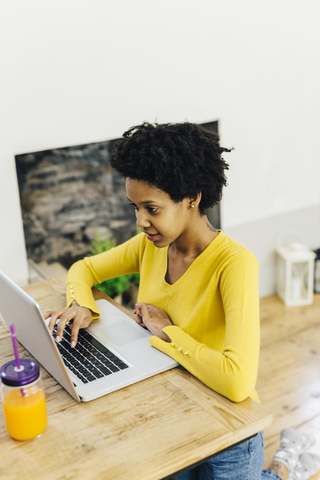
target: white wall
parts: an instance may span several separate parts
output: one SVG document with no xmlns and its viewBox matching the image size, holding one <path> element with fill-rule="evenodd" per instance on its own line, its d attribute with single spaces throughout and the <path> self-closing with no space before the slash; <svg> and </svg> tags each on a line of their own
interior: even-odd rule
<svg viewBox="0 0 320 480">
<path fill-rule="evenodd" d="M 320 127 L 319 14 L 320 8 L 317 0 L 303 2 L 271 0 L 263 4 L 252 0 L 215 2 L 211 0 L 117 0 L 56 0 L 52 2 L 16 0 L 0 6 L 1 121 L 0 164 L 0 268 L 20 284 L 27 283 L 27 270 L 14 161 L 14 154 L 103 140 L 120 136 L 125 129 L 144 120 L 204 122 L 219 119 L 223 144 L 235 147 L 235 151 L 225 157 L 230 163 L 229 183 L 222 206 L 223 228 L 228 228 L 280 214 L 320 204 Z"/>
</svg>

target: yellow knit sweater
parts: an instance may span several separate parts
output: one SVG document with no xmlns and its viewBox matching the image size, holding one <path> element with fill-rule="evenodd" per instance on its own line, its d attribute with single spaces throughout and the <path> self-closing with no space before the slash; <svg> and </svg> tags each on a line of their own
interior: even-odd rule
<svg viewBox="0 0 320 480">
<path fill-rule="evenodd" d="M 67 298 L 68 306 L 74 299 L 81 305 L 94 311 L 93 319 L 100 316 L 91 291 L 92 286 L 107 279 L 129 273 L 140 273 L 140 283 L 138 301 L 153 304 L 166 311 L 173 324 L 162 329 L 172 340 L 171 344 L 154 336 L 149 340 L 153 346 L 172 357 L 190 372 L 215 391 L 236 402 L 242 401 L 249 396 L 260 402 L 255 390 L 260 346 L 258 276 L 258 263 L 253 253 L 229 237 L 221 231 L 205 250 L 196 258 L 185 273 L 172 286 L 165 281 L 168 248 L 157 248 L 141 233 L 127 242 L 104 253 L 77 262 L 69 269 L 67 284 Z"/>
</svg>

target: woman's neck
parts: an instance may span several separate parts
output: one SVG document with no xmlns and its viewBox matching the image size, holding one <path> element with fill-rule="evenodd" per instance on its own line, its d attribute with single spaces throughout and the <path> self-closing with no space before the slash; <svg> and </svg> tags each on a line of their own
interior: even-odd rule
<svg viewBox="0 0 320 480">
<path fill-rule="evenodd" d="M 172 254 L 183 257 L 189 257 L 195 258 L 203 252 L 207 246 L 219 235 L 219 231 L 214 228 L 209 221 L 206 215 L 202 215 L 204 216 L 198 217 L 197 221 L 193 224 L 191 229 L 186 232 L 181 236 L 174 242 L 169 247 Z"/>
</svg>

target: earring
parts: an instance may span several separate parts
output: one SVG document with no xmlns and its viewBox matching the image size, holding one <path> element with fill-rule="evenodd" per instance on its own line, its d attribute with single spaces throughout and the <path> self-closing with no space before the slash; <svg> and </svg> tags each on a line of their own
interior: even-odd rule
<svg viewBox="0 0 320 480">
<path fill-rule="evenodd" d="M 195 206 L 196 205 L 192 204 L 191 207 L 194 208 Z"/>
</svg>

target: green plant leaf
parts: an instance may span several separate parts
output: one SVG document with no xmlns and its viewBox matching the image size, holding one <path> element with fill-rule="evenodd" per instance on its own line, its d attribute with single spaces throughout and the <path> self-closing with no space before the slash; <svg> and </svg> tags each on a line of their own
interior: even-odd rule
<svg viewBox="0 0 320 480">
<path fill-rule="evenodd" d="M 125 292 L 129 288 L 132 283 L 139 287 L 140 278 L 140 274 L 135 273 L 113 278 L 112 278 L 94 286 L 98 288 L 104 293 L 113 298 L 119 294 Z M 102 239 L 97 229 L 94 234 L 94 238 L 89 246 L 89 250 L 92 255 L 100 254 L 113 248 L 117 245 L 115 239 L 111 239 L 106 235 Z M 137 234 L 141 232 L 141 229 L 137 228 Z"/>
</svg>

